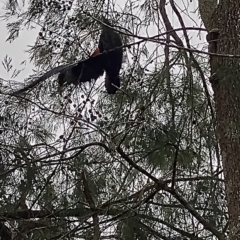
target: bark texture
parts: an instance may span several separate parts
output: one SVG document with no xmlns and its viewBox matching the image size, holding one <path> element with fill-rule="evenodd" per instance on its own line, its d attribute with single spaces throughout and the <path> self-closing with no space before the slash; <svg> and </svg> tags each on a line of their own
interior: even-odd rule
<svg viewBox="0 0 240 240">
<path fill-rule="evenodd" d="M 210 50 L 215 49 L 216 53 L 221 54 L 229 55 L 229 57 L 211 56 L 210 60 L 211 72 L 212 75 L 210 79 L 214 93 L 214 97 L 216 112 L 217 130 L 224 170 L 226 194 L 228 206 L 229 220 L 229 226 L 230 230 L 229 239 L 234 240 L 240 240 L 240 72 L 239 70 L 240 58 L 234 58 L 230 55 L 240 55 L 240 0 L 222 0 L 210 18 L 212 22 L 207 25 L 213 28 L 219 28 L 219 35 L 216 43 L 209 40 L 209 34 L 207 39 L 209 42 Z"/>
<path fill-rule="evenodd" d="M 211 29 L 211 23 L 212 25 L 211 19 L 214 12 L 217 7 L 217 0 L 199 0 L 199 10 L 203 24 L 204 24 L 206 29 L 210 31 Z"/>
</svg>

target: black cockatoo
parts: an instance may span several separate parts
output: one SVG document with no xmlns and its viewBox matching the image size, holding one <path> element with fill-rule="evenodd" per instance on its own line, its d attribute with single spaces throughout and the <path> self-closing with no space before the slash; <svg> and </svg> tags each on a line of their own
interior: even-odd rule
<svg viewBox="0 0 240 240">
<path fill-rule="evenodd" d="M 103 18 L 103 23 L 104 23 L 100 37 L 98 47 L 90 58 L 83 62 L 79 62 L 76 66 L 64 71 L 59 74 L 58 79 L 59 85 L 62 86 L 66 82 L 69 84 L 73 83 L 73 84 L 77 85 L 81 82 L 85 82 L 90 81 L 93 79 L 98 79 L 106 71 L 105 84 L 106 89 L 109 94 L 115 94 L 117 90 L 120 86 L 120 81 L 119 74 L 122 64 L 123 52 L 122 47 L 112 51 L 108 51 L 122 46 L 122 41 L 120 35 L 112 29 L 110 24 L 107 19 Z"/>
<path fill-rule="evenodd" d="M 103 19 L 103 23 L 107 25 L 103 25 L 101 36 L 100 34 L 99 46 L 98 46 L 100 53 L 106 51 L 104 58 L 103 65 L 104 63 L 104 69 L 106 73 L 105 81 L 105 85 L 106 89 L 109 94 L 115 94 L 117 90 L 118 89 L 114 86 L 120 87 L 120 79 L 119 74 L 122 64 L 123 54 L 123 52 L 122 47 L 112 51 L 108 51 L 122 46 L 122 41 L 120 35 L 112 29 L 110 24 L 108 20 L 104 18 Z"/>
</svg>

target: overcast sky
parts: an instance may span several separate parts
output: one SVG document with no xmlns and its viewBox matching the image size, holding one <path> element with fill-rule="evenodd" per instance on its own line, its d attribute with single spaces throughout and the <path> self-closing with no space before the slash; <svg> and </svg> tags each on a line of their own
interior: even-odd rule
<svg viewBox="0 0 240 240">
<path fill-rule="evenodd" d="M 27 50 L 27 46 L 29 45 L 33 45 L 36 39 L 38 32 L 38 30 L 32 30 L 30 31 L 24 30 L 20 32 L 20 36 L 14 41 L 12 43 L 6 42 L 6 40 L 8 36 L 8 32 L 6 28 L 6 22 L 0 21 L 1 36 L 0 43 L 0 58 L 1 62 L 0 67 L 0 77 L 4 79 L 11 79 L 11 77 L 12 71 L 11 73 L 7 73 L 2 64 L 2 61 L 6 55 L 7 55 L 12 58 L 13 69 L 20 69 L 25 68 L 25 70 L 20 74 L 16 80 L 19 79 L 23 79 L 27 77 L 28 75 L 32 73 L 32 71 L 33 65 L 29 63 L 29 61 L 28 60 L 26 65 L 19 66 L 21 62 L 28 59 L 29 54 L 24 51 Z M 0 8 L 1 10 L 3 4 L 1 2 L 0 4 Z"/>
</svg>

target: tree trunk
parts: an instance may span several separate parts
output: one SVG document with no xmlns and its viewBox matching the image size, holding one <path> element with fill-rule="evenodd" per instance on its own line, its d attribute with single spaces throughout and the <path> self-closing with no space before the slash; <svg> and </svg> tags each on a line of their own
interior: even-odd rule
<svg viewBox="0 0 240 240">
<path fill-rule="evenodd" d="M 214 97 L 216 112 L 217 133 L 221 150 L 221 154 L 223 163 L 225 182 L 226 193 L 229 217 L 229 226 L 230 232 L 229 239 L 234 240 L 240 240 L 240 72 L 239 70 L 240 58 L 225 57 L 215 56 L 211 56 L 210 60 L 211 72 L 212 75 L 210 79 L 214 93 Z M 219 37 L 217 33 L 218 42 L 212 42 L 212 33 L 209 33 L 207 38 L 210 46 L 209 51 L 213 52 L 214 48 L 216 53 L 228 55 L 240 55 L 240 0 L 222 0 L 212 17 L 212 28 L 219 28 Z"/>
</svg>

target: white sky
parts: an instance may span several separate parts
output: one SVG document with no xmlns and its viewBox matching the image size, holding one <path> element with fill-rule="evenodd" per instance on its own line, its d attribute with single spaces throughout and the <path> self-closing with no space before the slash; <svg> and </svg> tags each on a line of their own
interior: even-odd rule
<svg viewBox="0 0 240 240">
<path fill-rule="evenodd" d="M 25 77 L 26 78 L 32 73 L 33 65 L 28 61 L 29 55 L 26 51 L 28 45 L 33 45 L 36 39 L 38 32 L 39 31 L 35 29 L 30 31 L 24 30 L 20 32 L 20 36 L 14 41 L 12 43 L 6 42 L 7 36 L 8 38 L 8 33 L 6 27 L 6 23 L 2 21 L 0 21 L 1 36 L 0 41 L 0 58 L 1 62 L 0 67 L 0 77 L 7 80 L 11 79 L 12 71 L 9 73 L 5 70 L 2 64 L 3 59 L 7 55 L 12 58 L 13 71 L 15 69 L 23 69 L 24 67 L 24 72 L 20 73 L 16 80 L 18 79 L 22 81 Z M 20 65 L 25 59 L 27 61 L 25 65 Z M 0 3 L 0 9 L 2 4 L 3 3 Z"/>
</svg>

